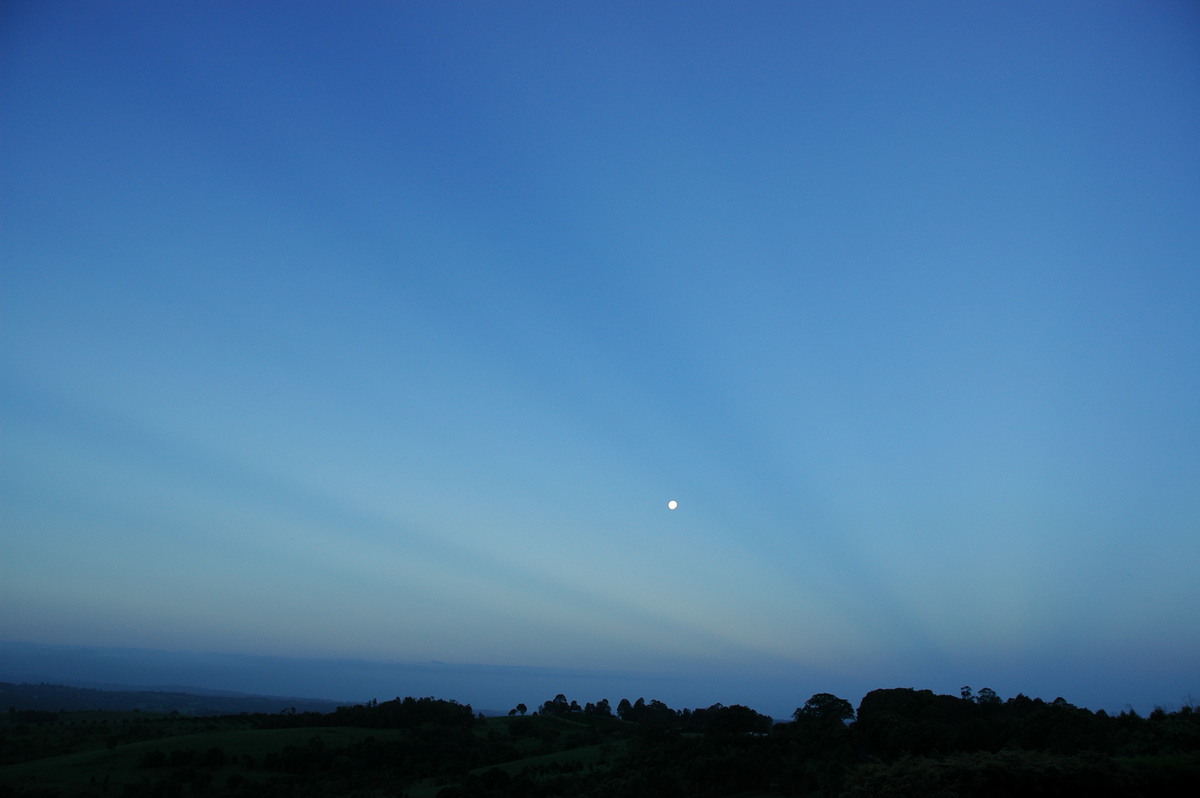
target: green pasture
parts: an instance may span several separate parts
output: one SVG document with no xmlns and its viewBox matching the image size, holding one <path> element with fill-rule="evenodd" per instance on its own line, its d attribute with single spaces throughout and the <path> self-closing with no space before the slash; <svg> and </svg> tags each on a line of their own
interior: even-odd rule
<svg viewBox="0 0 1200 798">
<path fill-rule="evenodd" d="M 159 779 L 171 767 L 147 768 L 141 766 L 147 754 L 157 749 L 168 756 L 174 751 L 191 751 L 201 758 L 211 749 L 222 749 L 225 763 L 208 769 L 194 763 L 187 766 L 210 771 L 214 781 L 220 781 L 235 773 L 248 775 L 259 770 L 267 753 L 280 751 L 290 746 L 304 747 L 314 738 L 320 738 L 329 746 L 343 746 L 371 737 L 381 740 L 390 739 L 399 733 L 389 730 L 337 727 L 314 727 L 282 729 L 218 729 L 138 741 L 109 748 L 88 750 L 0 767 L 0 784 L 25 789 L 37 788 L 64 789 L 91 784 L 124 784 Z"/>
<path fill-rule="evenodd" d="M 9 740 L 56 754 L 0 767 L 0 784 L 25 791 L 43 789 L 69 793 L 89 785 L 117 787 L 159 779 L 184 769 L 200 772 L 205 782 L 219 786 L 235 774 L 252 781 L 280 776 L 263 768 L 266 755 L 292 747 L 302 748 L 318 737 L 328 749 L 343 748 L 372 737 L 381 742 L 400 739 L 409 733 L 395 730 L 351 727 L 315 727 L 268 729 L 247 728 L 252 721 L 234 716 L 204 718 L 146 713 L 61 712 L 54 723 L 26 726 L 20 735 L 10 734 Z M 481 738 L 500 736 L 519 757 L 478 769 L 480 773 L 496 766 L 514 776 L 529 769 L 596 766 L 621 752 L 632 727 L 616 718 L 542 715 L 491 718 L 477 723 L 472 730 Z M 409 789 L 414 798 L 433 795 L 453 780 L 428 779 Z M 166 760 L 153 767 L 145 766 L 148 753 L 159 751 Z M 171 764 L 174 752 L 193 752 L 186 762 Z M 208 751 L 219 749 L 218 763 L 205 762 Z"/>
</svg>

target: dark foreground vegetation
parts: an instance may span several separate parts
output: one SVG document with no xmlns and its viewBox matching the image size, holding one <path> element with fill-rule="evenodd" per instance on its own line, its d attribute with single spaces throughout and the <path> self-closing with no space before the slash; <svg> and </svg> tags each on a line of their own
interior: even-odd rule
<svg viewBox="0 0 1200 798">
<path fill-rule="evenodd" d="M 1127 796 L 1200 795 L 1200 711 L 1109 714 L 1018 695 L 1005 701 L 987 689 L 954 697 L 900 687 L 869 692 L 856 711 L 849 702 L 829 694 L 815 694 L 783 724 L 742 706 L 676 710 L 658 701 L 576 703 L 560 695 L 531 711 L 521 704 L 506 717 L 482 718 L 466 705 L 430 698 L 409 698 L 340 707 L 331 712 L 250 713 L 210 716 L 134 711 L 56 711 L 11 707 L 0 721 L 0 796 L 371 796 L 447 798 L 575 796 L 741 796 Z"/>
</svg>

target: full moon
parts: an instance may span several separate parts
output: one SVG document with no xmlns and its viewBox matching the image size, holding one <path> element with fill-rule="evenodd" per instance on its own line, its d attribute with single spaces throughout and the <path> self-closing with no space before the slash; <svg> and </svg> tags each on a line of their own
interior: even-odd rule
<svg viewBox="0 0 1200 798">
<path fill-rule="evenodd" d="M 674 500 L 670 500 L 667 504 L 668 510 L 675 510 L 678 506 L 678 502 Z"/>
</svg>

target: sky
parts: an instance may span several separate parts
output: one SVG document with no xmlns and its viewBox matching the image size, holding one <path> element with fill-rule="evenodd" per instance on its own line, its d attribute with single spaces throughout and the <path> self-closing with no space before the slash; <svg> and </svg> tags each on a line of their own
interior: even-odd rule
<svg viewBox="0 0 1200 798">
<path fill-rule="evenodd" d="M 743 703 L 784 716 L 817 691 L 857 698 L 871 688 L 909 686 L 956 694 L 963 684 L 1105 708 L 1176 706 L 1200 694 L 1200 7 L 1189 2 L 583 2 L 6 2 L 0 18 L 0 641 L 297 659 L 446 664 L 474 674 L 524 668 L 551 674 L 540 696 L 463 680 L 456 701 L 541 703 L 569 673 L 591 675 L 570 698 L 660 697 L 675 706 Z"/>
</svg>

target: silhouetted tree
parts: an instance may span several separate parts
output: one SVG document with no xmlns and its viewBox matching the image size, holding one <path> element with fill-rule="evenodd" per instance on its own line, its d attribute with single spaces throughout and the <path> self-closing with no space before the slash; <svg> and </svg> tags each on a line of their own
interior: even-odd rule
<svg viewBox="0 0 1200 798">
<path fill-rule="evenodd" d="M 560 693 L 551 700 L 544 702 L 541 709 L 542 714 L 549 714 L 562 715 L 566 714 L 571 710 L 571 706 L 568 702 L 564 694 Z"/>
<path fill-rule="evenodd" d="M 698 709 L 692 712 L 685 709 L 678 714 L 683 727 L 686 731 L 726 734 L 767 733 L 773 724 L 771 718 L 742 705 L 735 705 L 727 707 L 717 703 L 705 709 Z"/>
<path fill-rule="evenodd" d="M 643 698 L 639 698 L 632 706 L 628 708 L 622 718 L 629 721 L 653 727 L 665 727 L 674 724 L 678 717 L 677 713 L 662 701 L 653 699 L 647 704 Z M 620 707 L 617 713 L 620 714 Z"/>
<path fill-rule="evenodd" d="M 994 690 L 988 687 L 980 688 L 977 698 L 977 703 L 985 705 L 992 705 L 999 704 L 1001 700 Z"/>
<path fill-rule="evenodd" d="M 930 690 L 915 690 L 911 688 L 894 688 L 870 691 L 860 703 L 855 729 L 871 755 L 885 757 L 909 754 L 922 756 L 961 749 L 960 736 L 964 723 L 980 713 L 975 704 L 950 695 L 936 695 Z"/>
<path fill-rule="evenodd" d="M 809 720 L 818 722 L 824 725 L 841 725 L 854 718 L 855 714 L 853 707 L 849 701 L 828 693 L 819 693 L 812 696 L 803 707 L 797 708 L 793 714 L 793 718 L 797 721 Z"/>
<path fill-rule="evenodd" d="M 602 699 L 596 703 L 588 702 L 583 709 L 584 714 L 607 716 L 612 716 L 612 711 L 607 699 Z"/>
</svg>

